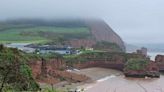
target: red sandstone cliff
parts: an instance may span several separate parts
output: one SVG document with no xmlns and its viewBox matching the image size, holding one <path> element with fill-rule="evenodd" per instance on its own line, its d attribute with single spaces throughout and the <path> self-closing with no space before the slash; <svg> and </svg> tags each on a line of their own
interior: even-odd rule
<svg viewBox="0 0 164 92">
<path fill-rule="evenodd" d="M 83 46 L 84 47 L 92 47 L 98 42 L 104 41 L 117 44 L 122 50 L 122 51 L 126 51 L 124 50 L 126 49 L 123 41 L 119 35 L 112 30 L 108 24 L 104 21 L 100 19 L 92 19 L 94 20 L 90 19 L 92 20 L 85 20 L 85 24 L 82 24 L 88 27 L 90 31 L 91 35 L 91 37 L 90 38 L 76 39 L 71 40 L 67 42 L 66 43 L 76 48 L 79 48 Z M 84 21 L 83 19 L 82 21 Z"/>
<path fill-rule="evenodd" d="M 110 27 L 109 25 L 102 20 L 87 20 L 86 23 L 87 25 L 90 29 L 91 33 L 96 40 L 97 41 L 105 41 L 113 43 L 116 43 L 119 47 L 120 45 L 120 49 L 121 47 L 124 52 L 125 50 L 125 46 L 123 41 L 120 37 L 120 36 L 115 33 Z"/>
<path fill-rule="evenodd" d="M 64 62 L 60 59 L 52 59 L 48 61 L 30 61 L 29 64 L 30 68 L 31 66 L 33 76 L 38 82 L 42 82 L 46 83 L 51 84 L 57 83 L 63 80 L 63 79 L 69 81 L 76 82 L 80 82 L 85 81 L 89 79 L 88 77 L 84 75 L 80 75 L 65 71 L 66 66 Z"/>
<path fill-rule="evenodd" d="M 158 55 L 155 57 L 155 61 L 158 65 L 160 71 L 164 71 L 164 55 Z"/>
<path fill-rule="evenodd" d="M 155 62 L 160 63 L 164 63 L 164 55 L 157 55 L 155 58 Z"/>
</svg>

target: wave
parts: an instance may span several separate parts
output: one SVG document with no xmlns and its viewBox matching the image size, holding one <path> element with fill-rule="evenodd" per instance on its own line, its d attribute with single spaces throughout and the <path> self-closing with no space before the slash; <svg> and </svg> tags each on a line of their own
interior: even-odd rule
<svg viewBox="0 0 164 92">
<path fill-rule="evenodd" d="M 102 78 L 96 81 L 98 82 L 102 82 L 112 78 L 117 77 L 114 75 L 110 75 L 112 76 L 109 76 Z"/>
</svg>

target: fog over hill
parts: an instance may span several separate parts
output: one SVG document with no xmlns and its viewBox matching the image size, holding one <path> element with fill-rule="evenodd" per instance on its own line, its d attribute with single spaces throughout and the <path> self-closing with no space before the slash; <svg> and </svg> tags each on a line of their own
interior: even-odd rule
<svg viewBox="0 0 164 92">
<path fill-rule="evenodd" d="M 2 22 L 1 21 L 1 25 L 5 25 L 8 27 L 2 26 L 0 29 L 2 31 L 6 30 L 7 29 L 17 27 L 18 28 L 26 27 L 29 26 L 27 27 L 44 26 L 52 26 L 59 27 L 72 28 L 85 27 L 89 28 L 91 35 L 91 39 L 97 41 L 95 42 L 100 42 L 104 41 L 117 44 L 124 52 L 125 50 L 125 46 L 123 41 L 119 35 L 115 32 L 113 30 L 104 20 L 100 19 L 96 18 L 98 19 L 84 19 L 78 18 L 80 19 L 60 19 L 52 20 L 36 19 L 21 19 L 9 20 Z M 17 25 L 15 26 L 13 27 L 13 25 Z M 11 24 L 12 26 L 10 26 Z"/>
<path fill-rule="evenodd" d="M 0 3 L 0 20 L 12 19 L 19 18 L 39 18 L 52 19 L 65 17 L 68 18 L 89 17 L 94 18 L 101 18 L 105 20 L 117 34 L 119 34 L 124 41 L 131 44 L 142 43 L 164 43 L 163 38 L 162 40 L 164 33 L 164 25 L 163 27 L 164 19 L 164 12 L 163 14 L 164 8 L 164 0 L 70 0 L 66 2 L 65 0 L 1 0 Z"/>
</svg>

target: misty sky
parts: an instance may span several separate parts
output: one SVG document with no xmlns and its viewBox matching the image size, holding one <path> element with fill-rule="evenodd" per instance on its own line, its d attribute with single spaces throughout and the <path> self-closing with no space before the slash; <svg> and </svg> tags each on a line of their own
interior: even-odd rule
<svg viewBox="0 0 164 92">
<path fill-rule="evenodd" d="M 125 42 L 133 44 L 136 43 L 164 43 L 163 37 L 164 35 L 164 0 L 0 0 L 0 19 L 2 20 L 6 19 L 21 18 L 45 18 L 50 19 L 62 17 L 69 17 L 73 18 L 82 17 L 88 18 L 86 17 L 94 17 L 103 18 L 121 37 Z"/>
</svg>

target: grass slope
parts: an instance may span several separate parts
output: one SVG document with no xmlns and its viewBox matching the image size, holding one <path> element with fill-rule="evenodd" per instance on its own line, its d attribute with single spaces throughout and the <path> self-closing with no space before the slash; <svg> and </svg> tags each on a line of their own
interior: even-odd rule
<svg viewBox="0 0 164 92">
<path fill-rule="evenodd" d="M 27 27 L 19 28 L 20 27 L 16 28 L 10 28 L 2 31 L 1 29 L 0 34 L 0 43 L 9 43 L 14 42 L 31 43 L 35 43 L 46 42 L 53 39 L 54 36 L 57 37 L 59 36 L 60 37 L 70 38 L 73 37 L 73 36 L 78 38 L 79 37 L 85 37 L 90 34 L 89 31 L 89 29 L 85 27 L 62 27 L 46 26 L 37 26 L 33 27 L 29 27 L 25 28 Z"/>
</svg>

